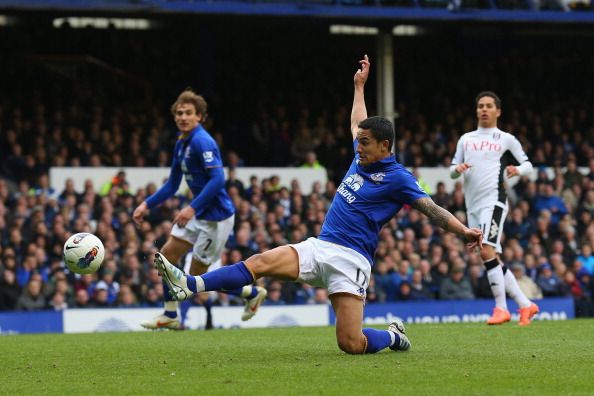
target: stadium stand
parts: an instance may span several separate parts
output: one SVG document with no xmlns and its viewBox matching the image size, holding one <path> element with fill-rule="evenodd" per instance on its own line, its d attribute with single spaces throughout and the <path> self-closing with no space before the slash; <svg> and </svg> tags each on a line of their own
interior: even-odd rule
<svg viewBox="0 0 594 396">
<path fill-rule="evenodd" d="M 154 306 L 164 291 L 149 258 L 164 242 L 175 213 L 189 199 L 183 195 L 152 211 L 149 221 L 139 230 L 130 221 L 131 212 L 156 186 L 130 191 L 123 176 L 78 190 L 69 185 L 54 191 L 48 184 L 49 166 L 165 166 L 169 162 L 173 130 L 167 110 L 175 92 L 190 84 L 206 95 L 211 111 L 207 126 L 217 137 L 230 166 L 301 166 L 310 150 L 327 170 L 330 182 L 304 197 L 298 182 L 281 187 L 269 179 L 227 183 L 237 209 L 235 233 L 222 260 L 226 264 L 253 253 L 317 234 L 352 150 L 348 128 L 351 68 L 342 68 L 368 47 L 375 48 L 373 40 L 357 37 L 336 37 L 303 43 L 302 32 L 272 38 L 268 29 L 238 24 L 236 41 L 229 43 L 222 30 L 213 25 L 171 28 L 173 33 L 83 29 L 73 34 L 70 28 L 30 30 L 1 29 L 0 52 L 11 55 L 0 78 L 3 88 L 0 94 L 0 310 L 77 307 Z M 397 153 L 406 166 L 448 166 L 460 133 L 474 128 L 473 96 L 486 85 L 503 96 L 503 130 L 515 131 L 535 166 L 543 167 L 536 180 L 524 178 L 512 188 L 512 208 L 506 226 L 503 260 L 535 285 L 527 285 L 546 296 L 573 295 L 578 316 L 593 315 L 594 235 L 594 110 L 593 79 L 594 64 L 586 49 L 592 38 L 571 41 L 564 37 L 513 37 L 514 45 L 487 32 L 475 39 L 472 28 L 464 33 L 396 41 Z M 444 281 L 452 287 L 460 273 L 474 299 L 490 296 L 479 257 L 465 250 L 462 242 L 430 225 L 417 211 L 403 209 L 382 232 L 369 292 L 369 302 L 441 298 Z M 103 240 L 107 255 L 100 273 L 78 277 L 65 271 L 61 258 L 62 244 L 71 232 L 92 231 Z M 328 303 L 324 293 L 303 285 L 263 281 L 275 298 L 269 303 L 305 304 Z M 436 187 L 433 198 L 463 220 L 465 208 L 460 184 L 451 192 Z M 190 37 L 203 33 L 210 38 L 178 59 L 193 40 L 179 42 L 169 38 L 178 35 Z M 323 28 L 314 24 L 311 35 L 327 36 Z M 217 304 L 240 304 L 220 295 Z M 439 65 L 426 61 L 432 57 L 442 60 Z M 543 168 L 553 168 L 551 176 Z"/>
</svg>

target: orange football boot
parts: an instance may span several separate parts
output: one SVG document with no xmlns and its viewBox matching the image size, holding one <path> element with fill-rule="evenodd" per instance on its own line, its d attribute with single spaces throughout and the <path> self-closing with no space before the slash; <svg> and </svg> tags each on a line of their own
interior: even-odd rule
<svg viewBox="0 0 594 396">
<path fill-rule="evenodd" d="M 487 324 L 490 325 L 498 325 L 510 321 L 511 317 L 509 311 L 498 307 L 493 308 L 493 312 L 492 316 L 488 319 Z"/>
<path fill-rule="evenodd" d="M 517 311 L 520 313 L 519 325 L 522 326 L 526 326 L 530 325 L 532 317 L 539 313 L 539 308 L 536 304 L 532 303 L 529 307 L 521 308 Z"/>
</svg>

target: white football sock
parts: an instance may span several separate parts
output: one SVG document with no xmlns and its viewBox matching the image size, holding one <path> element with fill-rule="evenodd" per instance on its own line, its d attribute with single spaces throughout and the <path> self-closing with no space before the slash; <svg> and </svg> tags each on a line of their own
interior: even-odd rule
<svg viewBox="0 0 594 396">
<path fill-rule="evenodd" d="M 248 298 L 252 293 L 252 285 L 246 285 L 242 287 L 241 297 L 244 298 Z"/>
<path fill-rule="evenodd" d="M 525 308 L 530 306 L 531 302 L 525 295 L 520 288 L 515 277 L 511 271 L 507 270 L 504 275 L 505 287 L 506 292 L 514 299 L 520 308 Z"/>
<path fill-rule="evenodd" d="M 496 307 L 507 310 L 505 282 L 503 270 L 500 264 L 495 267 L 487 271 L 487 275 L 489 282 L 491 290 L 495 299 L 495 303 Z"/>
</svg>

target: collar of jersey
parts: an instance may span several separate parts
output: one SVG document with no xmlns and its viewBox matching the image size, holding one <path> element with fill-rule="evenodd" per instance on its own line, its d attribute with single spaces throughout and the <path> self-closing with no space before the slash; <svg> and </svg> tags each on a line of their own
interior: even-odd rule
<svg viewBox="0 0 594 396">
<path fill-rule="evenodd" d="M 183 134 L 180 132 L 179 131 L 178 140 L 187 141 L 201 128 L 201 126 L 200 124 L 195 128 L 188 134 L 186 138 L 183 138 Z"/>
<path fill-rule="evenodd" d="M 498 128 L 497 127 L 487 128 L 478 127 L 477 132 L 483 134 L 497 132 L 498 130 Z"/>
<path fill-rule="evenodd" d="M 396 162 L 396 157 L 393 153 L 387 157 L 374 163 L 367 166 L 363 166 L 359 164 L 357 164 L 361 169 L 368 173 L 374 172 L 378 170 L 380 170 L 384 168 L 388 165 L 392 164 Z"/>
</svg>

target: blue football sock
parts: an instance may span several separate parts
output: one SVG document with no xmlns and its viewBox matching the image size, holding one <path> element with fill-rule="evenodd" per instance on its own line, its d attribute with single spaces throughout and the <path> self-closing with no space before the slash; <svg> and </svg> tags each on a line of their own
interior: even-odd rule
<svg viewBox="0 0 594 396">
<path fill-rule="evenodd" d="M 164 313 L 164 315 L 168 317 L 173 319 L 177 317 L 177 312 L 175 311 L 171 311 L 165 310 Z"/>
<path fill-rule="evenodd" d="M 363 332 L 367 339 L 367 348 L 365 353 L 369 354 L 371 353 L 375 353 L 381 350 L 390 346 L 392 341 L 389 331 L 385 330 L 378 330 L 370 328 L 364 328 Z"/>
<path fill-rule="evenodd" d="M 196 278 L 193 276 L 187 276 L 187 278 L 186 279 L 188 288 L 194 293 L 197 293 L 197 285 Z"/>
<path fill-rule="evenodd" d="M 243 287 L 241 287 L 236 289 L 230 290 L 225 290 L 225 293 L 228 294 L 237 296 L 242 297 L 242 293 Z"/>
<path fill-rule="evenodd" d="M 170 301 L 176 301 L 171 297 L 169 288 L 164 280 L 163 282 L 162 280 L 163 288 L 163 292 L 164 300 L 165 302 Z"/>
<path fill-rule="evenodd" d="M 239 262 L 239 263 L 228 265 L 207 273 L 201 276 L 204 284 L 204 290 L 198 290 L 201 291 L 232 291 L 254 282 L 254 278 L 243 262 Z"/>
<path fill-rule="evenodd" d="M 180 302 L 180 308 L 181 324 L 185 324 L 185 322 L 189 310 L 192 305 L 192 301 L 190 300 L 185 300 Z"/>
</svg>

